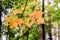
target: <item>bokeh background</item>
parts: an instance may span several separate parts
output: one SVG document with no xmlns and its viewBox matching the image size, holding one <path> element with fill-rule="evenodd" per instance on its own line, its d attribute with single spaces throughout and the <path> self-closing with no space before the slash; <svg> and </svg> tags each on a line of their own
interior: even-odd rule
<svg viewBox="0 0 60 40">
<path fill-rule="evenodd" d="M 60 0 L 7 0 L 1 0 L 2 4 L 2 11 L 1 20 L 2 24 L 0 28 L 1 28 L 0 32 L 1 36 L 0 35 L 0 40 L 43 40 L 43 39 L 42 35 L 45 34 L 45 40 L 52 40 L 50 39 L 55 40 L 59 40 L 60 38 Z M 44 31 L 46 33 L 41 33 L 44 32 L 42 30 L 43 26 L 40 24 L 44 24 L 45 29 L 44 27 L 45 30 Z M 43 15 L 44 13 L 44 17 L 42 17 Z M 43 1 L 44 1 L 44 5 L 43 2 Z M 42 11 L 43 10 L 45 11 Z"/>
</svg>

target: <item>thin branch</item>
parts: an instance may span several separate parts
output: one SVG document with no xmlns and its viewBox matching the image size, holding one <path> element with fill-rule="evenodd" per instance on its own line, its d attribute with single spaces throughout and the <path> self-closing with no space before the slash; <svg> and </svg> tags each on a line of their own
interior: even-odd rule
<svg viewBox="0 0 60 40">
<path fill-rule="evenodd" d="M 23 13 L 25 12 L 28 1 L 29 0 L 26 0 L 26 1 L 23 12 L 21 17 L 23 17 Z"/>
<path fill-rule="evenodd" d="M 21 37 L 26 36 L 29 31 L 30 30 L 32 29 L 28 28 L 28 30 L 19 37 Z"/>
</svg>

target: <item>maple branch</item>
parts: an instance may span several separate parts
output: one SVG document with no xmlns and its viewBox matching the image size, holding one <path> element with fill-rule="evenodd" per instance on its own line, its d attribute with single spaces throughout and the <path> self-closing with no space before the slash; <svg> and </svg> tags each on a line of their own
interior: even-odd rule
<svg viewBox="0 0 60 40">
<path fill-rule="evenodd" d="M 23 13 L 25 12 L 28 1 L 29 0 L 26 0 L 26 1 L 23 12 L 21 16 L 23 19 Z M 28 29 L 22 36 L 28 35 L 27 36 L 27 40 L 28 40 L 29 31 L 29 27 Z"/>
<path fill-rule="evenodd" d="M 26 2 L 24 8 L 21 18 L 22 16 L 23 18 L 23 13 L 24 13 L 27 5 L 28 0 L 26 0 Z"/>
<path fill-rule="evenodd" d="M 21 37 L 26 36 L 29 30 L 31 30 L 29 27 L 28 30 L 19 37 Z"/>
<path fill-rule="evenodd" d="M 28 0 L 26 0 L 25 6 L 23 12 L 24 14 L 27 4 Z M 28 40 L 29 30 L 29 28 L 26 34 L 27 34 L 27 40 Z M 23 17 L 23 14 L 22 15 Z"/>
</svg>

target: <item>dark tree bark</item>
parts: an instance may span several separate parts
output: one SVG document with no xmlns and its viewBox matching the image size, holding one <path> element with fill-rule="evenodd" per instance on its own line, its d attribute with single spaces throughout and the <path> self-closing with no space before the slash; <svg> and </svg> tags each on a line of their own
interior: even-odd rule
<svg viewBox="0 0 60 40">
<path fill-rule="evenodd" d="M 0 38 L 1 36 L 1 27 L 2 23 L 1 19 L 2 13 L 2 1 L 0 1 Z"/>
<path fill-rule="evenodd" d="M 39 35 L 43 38 L 40 40 L 45 40 L 45 28 L 44 24 L 40 24 L 41 35 Z"/>
<path fill-rule="evenodd" d="M 42 34 L 41 37 L 42 35 L 42 40 L 45 40 L 45 28 L 44 24 L 40 24 L 41 34 Z M 42 2 L 42 12 L 44 12 L 44 0 Z M 44 14 L 41 16 L 44 17 Z"/>
</svg>

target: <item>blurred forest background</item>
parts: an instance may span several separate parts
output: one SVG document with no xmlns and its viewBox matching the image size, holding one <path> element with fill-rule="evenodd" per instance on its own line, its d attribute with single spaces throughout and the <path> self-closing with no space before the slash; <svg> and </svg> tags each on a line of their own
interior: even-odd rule
<svg viewBox="0 0 60 40">
<path fill-rule="evenodd" d="M 60 40 L 60 13 L 59 15 L 60 11 L 60 0 L 1 0 L 0 3 L 1 5 L 0 6 L 2 7 L 0 11 L 0 40 Z M 44 14 L 44 18 L 43 16 Z M 46 37 L 43 37 L 44 36 Z"/>
</svg>

